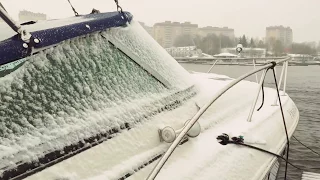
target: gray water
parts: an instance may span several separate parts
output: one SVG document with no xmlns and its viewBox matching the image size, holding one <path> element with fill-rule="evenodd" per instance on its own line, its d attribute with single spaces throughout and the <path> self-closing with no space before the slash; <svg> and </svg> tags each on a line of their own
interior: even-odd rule
<svg viewBox="0 0 320 180">
<path fill-rule="evenodd" d="M 288 70 L 287 85 L 287 89 L 286 91 L 296 104 L 300 113 L 300 120 L 294 135 L 298 139 L 303 142 L 303 143 L 317 152 L 320 153 L 320 82 L 320 66 L 289 66 Z M 291 137 L 290 143 L 289 160 L 294 164 L 301 168 L 310 172 L 320 173 L 320 157 L 304 147 Z M 223 74 L 235 78 L 253 69 L 253 66 L 229 66 L 219 65 L 212 68 L 212 73 Z M 206 72 L 210 67 L 210 65 L 194 64 L 181 63 L 182 66 L 189 71 Z M 300 180 L 302 172 L 289 165 L 287 179 L 290 180 Z M 267 87 L 274 87 L 272 71 L 269 71 L 265 81 Z M 278 180 L 284 180 L 285 163 L 282 163 L 278 176 Z M 251 81 L 256 81 L 256 76 L 252 76 L 247 79 Z M 278 75 L 278 81 L 281 70 L 281 67 L 276 68 Z M 262 76 L 260 72 L 259 77 Z"/>
</svg>

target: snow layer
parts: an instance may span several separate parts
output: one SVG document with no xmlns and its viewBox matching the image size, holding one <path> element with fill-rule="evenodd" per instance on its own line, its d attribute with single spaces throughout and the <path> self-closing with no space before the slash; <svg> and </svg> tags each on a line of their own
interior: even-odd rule
<svg viewBox="0 0 320 180">
<path fill-rule="evenodd" d="M 190 81 L 189 74 L 183 67 L 179 65 L 177 61 L 170 56 L 167 51 L 160 46 L 143 28 L 139 23 L 133 20 L 126 28 L 113 28 L 110 32 L 113 38 L 120 42 L 123 46 L 127 48 L 134 54 L 138 57 L 145 63 L 149 65 L 153 70 L 159 73 L 169 82 L 171 86 L 179 89 L 184 88 L 190 87 L 190 85 L 193 85 L 193 81 Z"/>
<path fill-rule="evenodd" d="M 175 151 L 163 169 L 158 175 L 157 179 L 177 179 L 190 180 L 194 179 L 205 180 L 209 179 L 236 180 L 262 179 L 266 172 L 274 157 L 258 151 L 234 145 L 221 146 L 215 138 L 223 133 L 228 133 L 231 137 L 242 135 L 244 136 L 245 142 L 279 154 L 285 143 L 286 139 L 279 106 L 271 106 L 275 92 L 273 89 L 265 88 L 265 101 L 264 106 L 260 112 L 255 111 L 251 122 L 246 121 L 250 110 L 253 96 L 245 95 L 250 94 L 256 89 L 253 83 L 246 82 L 242 82 L 213 105 L 200 120 L 202 126 L 205 130 L 200 136 L 181 146 Z M 282 97 L 289 135 L 292 135 L 296 127 L 299 117 L 298 113 L 292 116 L 289 112 L 293 109 L 298 112 L 293 102 L 287 97 Z M 139 179 L 147 176 L 151 169 L 156 164 L 154 163 L 145 169 L 145 174 L 141 171 L 141 176 L 133 176 L 128 179 Z M 260 106 L 261 101 L 257 103 L 256 109 Z M 208 86 L 208 81 L 202 86 Z"/>
<path fill-rule="evenodd" d="M 253 93 L 256 86 L 254 83 L 246 82 L 242 82 L 230 91 L 213 104 L 200 120 L 203 131 L 198 137 L 177 148 L 157 177 L 160 180 L 172 179 L 179 180 L 191 180 L 195 179 L 204 180 L 210 179 L 233 180 L 253 180 L 262 179 L 270 168 L 270 166 L 276 158 L 272 156 L 249 148 L 233 145 L 221 146 L 215 138 L 223 133 L 228 133 L 230 137 L 243 135 L 246 143 L 254 145 L 266 150 L 279 154 L 284 147 L 286 139 L 279 106 L 271 106 L 276 91 L 265 87 L 265 94 L 266 100 L 262 109 L 258 113 L 255 110 L 252 122 L 246 122 L 251 105 L 253 96 L 245 95 Z M 285 95 L 282 99 L 284 110 L 289 135 L 292 135 L 298 123 L 299 115 L 296 107 L 289 97 Z M 148 166 L 127 179 L 131 180 L 145 179 L 157 162 L 155 162 Z M 221 82 L 213 80 L 212 84 L 215 88 L 209 87 L 210 81 L 202 81 L 198 79 L 202 87 L 207 90 L 211 89 L 215 92 Z M 261 101 L 257 103 L 256 109 L 260 105 Z M 102 179 L 101 176 L 94 180 Z M 206 74 L 203 77 L 211 76 Z M 197 74 L 197 78 L 202 77 Z"/>
<path fill-rule="evenodd" d="M 50 49 L 28 59 L 22 67 L 10 74 L 0 79 L 0 168 L 8 166 L 15 167 L 15 162 L 36 160 L 45 153 L 79 141 L 83 139 L 121 126 L 125 122 L 136 123 L 130 131 L 123 131 L 117 136 L 103 143 L 27 178 L 31 180 L 40 179 L 59 179 L 67 178 L 72 180 L 89 179 L 116 179 L 134 171 L 144 162 L 166 150 L 169 144 L 159 141 L 158 130 L 166 126 L 178 129 L 198 111 L 197 106 L 201 106 L 217 92 L 232 80 L 224 76 L 196 74 L 192 77 L 134 21 L 128 27 L 111 29 L 107 32 L 99 33 L 65 42 L 54 49 Z M 227 133 L 232 136 L 244 135 L 246 142 L 253 143 L 265 149 L 278 153 L 284 147 L 285 139 L 279 108 L 271 106 L 276 91 L 265 88 L 266 101 L 262 110 L 254 113 L 251 123 L 245 122 L 258 84 L 243 81 L 217 100 L 200 119 L 202 130 L 201 134 L 178 148 L 160 173 L 158 179 L 227 179 L 231 180 L 246 179 L 261 179 L 265 174 L 274 157 L 250 149 L 233 146 L 222 146 L 216 142 L 216 137 L 222 133 Z M 298 114 L 294 102 L 287 96 L 282 98 L 289 131 L 292 135 L 298 120 Z M 145 70 L 107 42 L 101 34 L 122 44 L 119 48 L 128 50 L 147 65 Z M 162 111 L 152 114 L 169 102 L 180 101 L 188 96 L 192 96 L 195 92 L 199 92 L 197 96 L 181 104 L 184 104 L 173 111 Z M 130 179 L 145 179 L 156 162 L 133 174 Z M 149 73 L 159 72 L 170 86 L 166 87 Z M 182 94 L 174 94 L 189 87 L 196 81 L 196 90 Z M 258 100 L 257 107 L 262 102 Z"/>
<path fill-rule="evenodd" d="M 120 42 L 122 46 L 126 48 L 136 56 L 140 58 L 140 60 L 152 68 L 153 72 L 156 72 L 162 75 L 165 80 L 169 82 L 172 87 L 185 88 L 189 87 L 194 83 L 188 80 L 188 72 L 179 65 L 177 61 L 166 52 L 141 26 L 138 22 L 132 20 L 128 27 L 111 28 L 110 31 L 105 34 Z M 89 18 L 74 17 L 66 19 L 62 20 L 41 21 L 29 26 L 25 26 L 26 29 L 31 32 L 37 30 L 45 29 L 48 28 L 57 27 L 74 23 L 84 22 L 90 20 Z M 10 37 L 15 34 L 5 23 L 0 23 L 0 41 Z"/>
<path fill-rule="evenodd" d="M 138 121 L 146 121 L 152 113 L 158 111 L 170 102 L 185 98 L 187 94 L 175 94 L 178 88 L 169 89 L 108 42 L 99 32 L 84 38 L 78 38 L 64 42 L 63 44 L 31 57 L 16 71 L 0 79 L 0 169 L 6 167 L 15 167 L 15 163 L 20 161 L 27 162 L 35 160 L 47 153 L 77 142 L 100 133 L 108 132 L 112 128 L 118 129 L 125 123 L 134 123 Z M 140 50 L 140 56 L 148 55 Z M 161 62 L 155 59 L 153 64 Z M 174 67 L 175 63 L 167 64 Z M 187 72 L 182 68 L 182 74 Z M 161 65 L 162 69 L 169 69 Z M 176 68 L 175 73 L 180 74 Z M 129 26 L 125 31 L 130 31 Z M 155 55 L 153 58 L 160 58 Z M 118 30 L 114 30 L 115 35 Z"/>
<path fill-rule="evenodd" d="M 197 137 L 178 147 L 156 179 L 162 180 L 173 179 L 195 179 L 250 180 L 263 179 L 275 157 L 255 150 L 233 145 L 223 146 L 217 143 L 216 137 L 224 133 L 234 136 L 244 135 L 245 142 L 279 154 L 285 143 L 285 134 L 279 107 L 271 106 L 276 91 L 265 87 L 265 93 L 266 100 L 263 107 L 259 112 L 255 112 L 250 123 L 246 121 L 257 87 L 256 83 L 243 81 L 218 99 L 200 119 L 202 133 Z M 167 150 L 169 144 L 159 141 L 158 130 L 166 126 L 178 129 L 197 112 L 197 104 L 202 104 L 231 81 L 229 80 L 216 80 L 220 77 L 213 74 L 198 74 L 192 76 L 197 83 L 196 87 L 200 89 L 198 94 L 182 106 L 172 111 L 164 112 L 153 117 L 151 121 L 146 122 L 112 139 L 58 164 L 28 178 L 28 180 L 34 180 L 64 178 L 75 180 L 87 179 L 92 180 L 116 180 L 124 176 L 128 173 L 135 173 L 127 179 L 134 180 L 145 179 L 155 165 L 156 161 L 138 171 L 139 166 L 147 162 L 155 156 Z M 295 105 L 287 95 L 282 98 L 289 135 L 293 133 L 298 121 L 299 115 Z M 262 102 L 260 98 L 256 107 Z"/>
</svg>

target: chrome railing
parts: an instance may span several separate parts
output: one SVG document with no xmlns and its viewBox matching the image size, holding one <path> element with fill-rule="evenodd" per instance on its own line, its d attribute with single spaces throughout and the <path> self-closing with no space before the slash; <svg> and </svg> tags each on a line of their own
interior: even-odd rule
<svg viewBox="0 0 320 180">
<path fill-rule="evenodd" d="M 291 58 L 285 58 L 288 59 L 287 61 L 279 61 L 277 64 L 283 63 L 282 71 L 281 72 L 280 79 L 278 83 L 279 92 L 281 89 L 281 85 L 283 77 L 284 74 L 283 92 L 283 96 L 285 96 L 286 83 L 287 75 L 288 61 Z M 257 101 L 259 97 L 259 96 L 262 86 L 264 80 L 266 75 L 266 70 L 265 70 L 262 75 L 259 84 L 259 86 L 257 91 L 256 98 L 255 98 L 251 108 L 250 111 L 247 121 L 250 122 L 251 122 L 252 117 Z M 277 94 L 275 94 L 275 100 L 272 106 L 277 106 L 278 98 Z M 274 68 L 275 72 L 276 74 L 276 68 Z"/>
<path fill-rule="evenodd" d="M 179 134 L 172 143 L 168 149 L 162 157 L 158 162 L 147 178 L 147 180 L 154 180 L 164 165 L 177 147 L 183 139 L 188 132 L 199 119 L 206 110 L 220 97 L 231 88 L 237 84 L 241 81 L 250 76 L 257 73 L 257 72 L 264 71 L 261 77 L 259 85 L 259 89 L 257 95 L 255 99 L 248 118 L 248 121 L 251 121 L 252 113 L 253 115 L 253 110 L 256 104 L 261 89 L 262 83 L 266 74 L 267 69 L 272 67 L 273 66 L 272 62 L 267 64 L 261 67 L 255 69 L 235 79 L 230 83 L 223 88 L 213 96 L 211 100 L 202 107 L 199 110 L 192 118 L 188 123 L 186 123 Z M 288 63 L 287 63 L 290 58 L 285 58 L 277 61 L 276 64 L 284 63 L 283 64 L 284 68 L 283 66 L 282 75 L 285 73 L 284 88 L 285 91 L 286 76 Z M 281 83 L 280 82 L 282 78 L 281 76 L 279 83 L 280 85 Z M 278 59 L 276 58 L 271 58 L 274 59 Z M 285 71 L 284 73 L 284 69 L 286 69 Z"/>
<path fill-rule="evenodd" d="M 286 90 L 287 76 L 288 70 L 287 72 L 288 66 L 288 61 L 287 61 L 283 63 L 282 69 L 279 82 L 278 81 L 278 86 L 279 90 L 280 90 L 283 77 L 284 74 L 283 92 L 282 96 L 284 96 L 286 95 Z M 273 106 L 277 106 L 278 98 L 278 97 L 276 94 Z"/>
<path fill-rule="evenodd" d="M 259 86 L 257 91 L 258 91 L 256 94 L 256 96 L 253 102 L 253 104 L 250 110 L 249 115 L 247 121 L 250 122 L 251 122 L 251 120 L 256 104 L 260 94 L 261 88 L 265 78 L 267 71 L 265 68 L 261 76 L 261 78 L 259 84 Z"/>
<path fill-rule="evenodd" d="M 210 73 L 212 69 L 216 64 L 219 60 L 215 60 L 215 61 L 208 71 L 207 73 Z"/>
<path fill-rule="evenodd" d="M 272 61 L 276 60 L 277 59 L 283 59 L 286 57 L 274 57 L 270 58 L 266 57 L 262 57 L 246 58 L 239 58 L 241 57 L 233 58 L 207 58 L 209 57 L 203 58 L 181 57 L 182 58 L 177 57 L 174 59 L 179 60 L 204 60 L 208 61 L 209 60 L 214 60 L 211 62 L 214 62 L 210 68 L 207 72 L 208 73 L 210 73 L 214 66 L 221 60 L 231 60 L 229 61 L 236 60 L 250 60 L 252 59 L 253 68 L 256 69 L 256 60 L 268 60 L 272 59 Z M 258 74 L 256 72 L 255 76 L 257 84 L 258 82 Z M 265 61 L 264 63 L 266 63 Z"/>
<path fill-rule="evenodd" d="M 256 62 L 255 64 L 256 60 L 254 58 L 253 60 L 253 66 L 255 70 L 256 68 Z M 258 84 L 258 75 L 259 74 L 255 73 L 256 81 Z"/>
</svg>

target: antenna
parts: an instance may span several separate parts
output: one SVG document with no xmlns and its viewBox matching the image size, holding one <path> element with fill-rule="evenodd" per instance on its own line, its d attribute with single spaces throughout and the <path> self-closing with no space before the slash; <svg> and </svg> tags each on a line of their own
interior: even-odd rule
<svg viewBox="0 0 320 180">
<path fill-rule="evenodd" d="M 77 12 L 70 1 L 71 0 L 67 0 L 69 3 L 75 15 L 75 16 L 79 16 L 78 12 Z"/>
<path fill-rule="evenodd" d="M 6 9 L 4 7 L 1 3 L 0 1 L 0 7 L 6 11 Z"/>
</svg>

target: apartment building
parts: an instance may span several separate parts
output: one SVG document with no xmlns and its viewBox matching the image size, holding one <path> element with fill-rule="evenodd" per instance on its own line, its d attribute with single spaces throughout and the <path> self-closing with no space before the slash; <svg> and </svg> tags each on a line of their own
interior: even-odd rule
<svg viewBox="0 0 320 180">
<path fill-rule="evenodd" d="M 291 28 L 290 27 L 278 26 L 271 26 L 266 28 L 266 42 L 270 44 L 273 40 L 274 41 L 280 40 L 284 46 L 285 47 L 291 47 L 293 40 L 293 33 Z"/>
<path fill-rule="evenodd" d="M 167 21 L 160 23 L 156 23 L 153 28 L 154 32 L 154 38 L 159 44 L 165 48 L 168 48 L 173 46 L 175 39 L 179 36 L 183 34 L 187 34 L 194 35 L 197 33 L 198 25 L 196 24 L 192 24 L 189 22 L 182 23 L 176 22 Z"/>
<path fill-rule="evenodd" d="M 235 36 L 234 31 L 235 30 L 227 27 L 221 27 L 223 28 L 218 27 L 206 26 L 208 27 L 199 28 L 198 30 L 198 34 L 203 37 L 207 36 L 209 34 L 214 34 L 218 36 L 222 35 L 225 36 L 229 37 L 232 40 L 234 40 Z"/>
<path fill-rule="evenodd" d="M 34 13 L 29 11 L 23 10 L 24 11 L 20 11 L 18 17 L 19 17 L 19 21 L 22 22 L 32 21 L 45 20 L 47 19 L 47 15 L 46 14 L 38 13 Z"/>
</svg>

